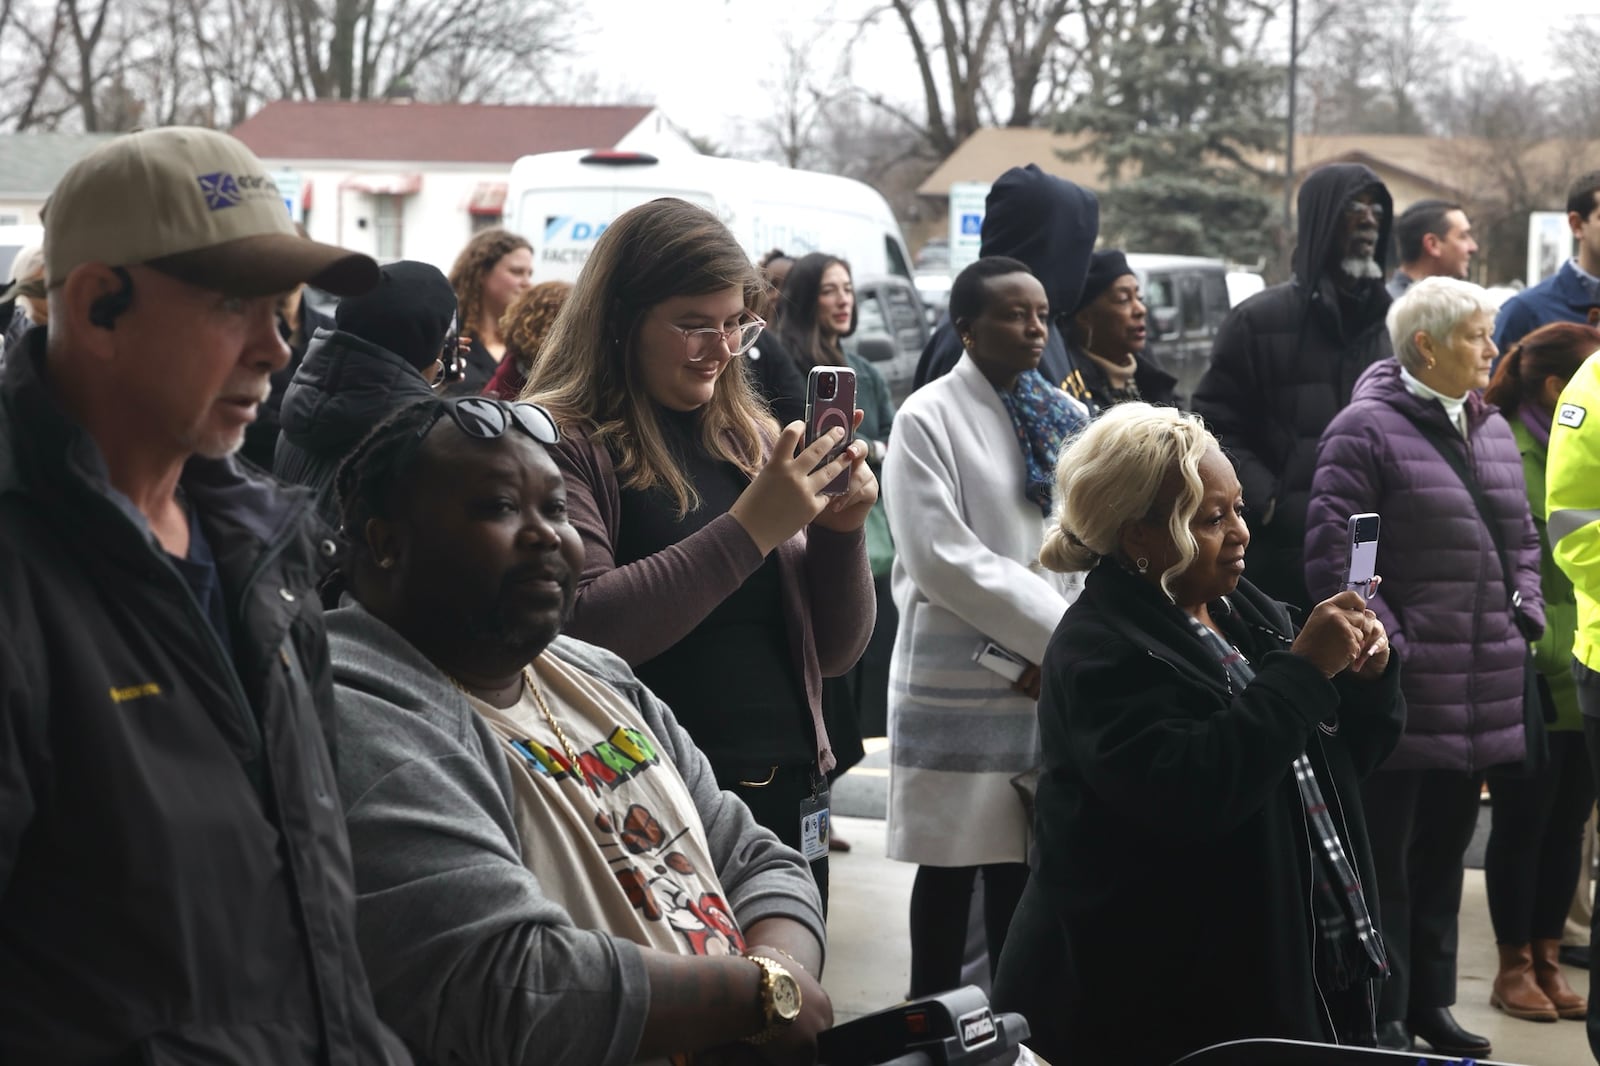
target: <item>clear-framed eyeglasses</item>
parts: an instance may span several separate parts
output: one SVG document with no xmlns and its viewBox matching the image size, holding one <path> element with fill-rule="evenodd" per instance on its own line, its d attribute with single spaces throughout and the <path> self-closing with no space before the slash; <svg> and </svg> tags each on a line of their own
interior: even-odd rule
<svg viewBox="0 0 1600 1066">
<path fill-rule="evenodd" d="M 763 318 L 753 317 L 727 329 L 708 327 L 690 329 L 667 323 L 670 328 L 682 335 L 688 362 L 699 362 L 716 354 L 719 345 L 725 345 L 731 356 L 738 356 L 752 348 L 767 325 Z"/>
</svg>

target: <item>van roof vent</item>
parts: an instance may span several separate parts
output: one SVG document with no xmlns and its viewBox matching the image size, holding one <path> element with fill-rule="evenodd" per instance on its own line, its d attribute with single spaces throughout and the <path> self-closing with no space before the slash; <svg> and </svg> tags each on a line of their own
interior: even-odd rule
<svg viewBox="0 0 1600 1066">
<path fill-rule="evenodd" d="M 654 155 L 642 152 L 611 150 L 595 150 L 581 158 L 580 163 L 613 166 L 634 166 L 653 165 L 659 162 L 658 158 Z"/>
</svg>

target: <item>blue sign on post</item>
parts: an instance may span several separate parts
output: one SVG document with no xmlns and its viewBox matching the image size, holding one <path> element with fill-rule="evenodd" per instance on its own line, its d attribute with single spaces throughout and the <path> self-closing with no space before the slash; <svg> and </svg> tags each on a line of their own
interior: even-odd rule
<svg viewBox="0 0 1600 1066">
<path fill-rule="evenodd" d="M 949 237 L 950 257 L 949 270 L 952 277 L 978 258 L 981 250 L 982 224 L 986 208 L 986 200 L 990 187 L 988 183 L 958 182 L 952 184 L 949 191 Z"/>
</svg>

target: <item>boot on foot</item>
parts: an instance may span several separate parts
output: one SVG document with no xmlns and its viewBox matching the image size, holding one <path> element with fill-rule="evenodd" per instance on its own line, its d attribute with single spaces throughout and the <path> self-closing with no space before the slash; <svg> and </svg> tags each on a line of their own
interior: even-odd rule
<svg viewBox="0 0 1600 1066">
<path fill-rule="evenodd" d="M 1557 1008 L 1542 988 L 1542 982 L 1535 979 L 1533 951 L 1528 943 L 1517 945 L 1498 944 L 1499 968 L 1493 983 L 1490 1002 L 1492 1006 L 1515 1018 L 1532 1021 L 1552 1022 L 1558 1019 Z"/>
<path fill-rule="evenodd" d="M 1426 1041 L 1433 1050 L 1441 1054 L 1462 1058 L 1485 1058 L 1492 1054 L 1492 1046 L 1487 1038 L 1464 1030 L 1454 1019 L 1448 1007 L 1415 1008 L 1408 1020 L 1410 1030 L 1414 1036 Z"/>
<path fill-rule="evenodd" d="M 1560 1018 L 1582 1020 L 1587 1018 L 1587 1000 L 1572 989 L 1563 975 L 1559 961 L 1560 939 L 1535 939 L 1532 945 L 1534 975 L 1538 986 L 1553 1005 Z"/>
</svg>

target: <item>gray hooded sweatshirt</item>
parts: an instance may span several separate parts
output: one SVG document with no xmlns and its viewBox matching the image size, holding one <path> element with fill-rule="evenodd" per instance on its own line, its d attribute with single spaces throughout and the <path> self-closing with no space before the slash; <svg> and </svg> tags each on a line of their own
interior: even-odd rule
<svg viewBox="0 0 1600 1066">
<path fill-rule="evenodd" d="M 326 618 L 336 687 L 338 781 L 349 829 L 357 886 L 357 936 L 380 1016 L 407 1042 L 420 1063 L 459 1063 L 489 1066 L 631 1063 L 636 1057 L 650 994 L 639 946 L 603 931 L 580 929 L 521 862 L 510 773 L 496 735 L 446 677 L 399 634 L 349 599 Z M 726 899 L 743 930 L 768 917 L 791 917 L 823 941 L 826 933 L 818 893 L 802 857 L 757 824 L 737 797 L 719 790 L 708 762 L 674 718 L 617 655 L 563 636 L 547 652 L 606 684 L 636 705 L 656 738 L 660 753 L 677 767 L 698 809 Z"/>
</svg>

